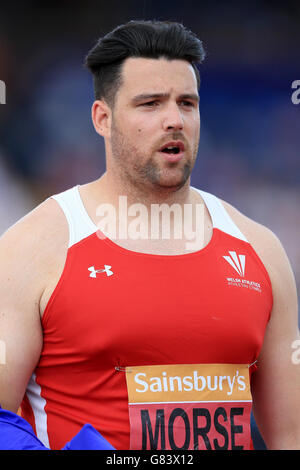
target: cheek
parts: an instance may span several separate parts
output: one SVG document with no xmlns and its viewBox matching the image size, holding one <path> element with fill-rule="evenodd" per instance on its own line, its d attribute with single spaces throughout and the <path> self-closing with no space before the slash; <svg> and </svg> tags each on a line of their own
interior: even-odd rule
<svg viewBox="0 0 300 470">
<path fill-rule="evenodd" d="M 123 130 L 123 133 L 131 139 L 139 138 L 141 134 L 142 135 L 146 135 L 147 124 L 146 126 L 144 121 L 131 116 L 129 112 L 128 114 L 124 114 L 121 121 L 121 125 Z"/>
<path fill-rule="evenodd" d="M 127 135 L 130 136 L 130 140 L 136 144 L 139 147 L 147 148 L 151 147 L 151 143 L 153 146 L 153 140 L 155 140 L 155 130 L 153 126 L 152 127 L 150 122 L 145 123 L 145 119 L 143 122 L 136 122 L 132 125 L 130 125 L 130 134 Z"/>
<path fill-rule="evenodd" d="M 191 135 L 193 135 L 195 140 L 196 139 L 199 137 L 200 133 L 200 119 L 195 120 L 197 121 L 193 121 L 193 123 L 191 127 Z"/>
</svg>

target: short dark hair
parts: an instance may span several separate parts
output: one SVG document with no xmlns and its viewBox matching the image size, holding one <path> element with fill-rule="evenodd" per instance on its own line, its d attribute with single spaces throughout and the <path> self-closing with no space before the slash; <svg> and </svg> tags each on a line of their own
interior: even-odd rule
<svg viewBox="0 0 300 470">
<path fill-rule="evenodd" d="M 188 61 L 193 67 L 196 75 L 198 87 L 200 86 L 200 77 L 196 64 L 201 64 L 205 57 L 205 52 L 201 40 L 192 32 L 188 30 L 181 24 L 176 22 L 158 21 L 143 21 L 132 20 L 125 24 L 119 26 L 98 40 L 97 44 L 90 50 L 85 60 L 85 66 L 92 72 L 94 83 L 94 91 L 96 99 L 103 99 L 113 108 L 116 93 L 121 83 L 121 68 L 124 61 L 130 57 L 135 57 L 152 58 L 157 59 L 162 57 L 169 60 L 176 59 L 180 59 Z"/>
</svg>

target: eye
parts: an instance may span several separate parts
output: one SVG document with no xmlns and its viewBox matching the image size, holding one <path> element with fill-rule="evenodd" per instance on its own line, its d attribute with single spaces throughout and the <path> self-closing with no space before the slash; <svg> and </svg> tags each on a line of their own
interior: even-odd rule
<svg viewBox="0 0 300 470">
<path fill-rule="evenodd" d="M 194 103 L 189 101 L 183 100 L 182 102 L 181 100 L 181 105 L 188 107 L 194 107 Z"/>
<path fill-rule="evenodd" d="M 141 104 L 141 106 L 149 107 L 153 107 L 157 105 L 158 103 L 158 102 L 154 100 L 152 101 L 146 102 Z"/>
</svg>

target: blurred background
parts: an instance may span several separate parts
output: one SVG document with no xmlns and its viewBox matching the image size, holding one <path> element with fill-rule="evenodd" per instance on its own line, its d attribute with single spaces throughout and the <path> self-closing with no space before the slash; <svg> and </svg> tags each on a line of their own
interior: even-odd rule
<svg viewBox="0 0 300 470">
<path fill-rule="evenodd" d="M 90 110 L 93 100 L 92 78 L 83 67 L 83 58 L 99 37 L 118 25 L 132 19 L 150 19 L 179 21 L 199 35 L 207 52 L 207 59 L 201 67 L 201 137 L 198 159 L 192 178 L 192 185 L 213 193 L 232 204 L 245 214 L 273 230 L 283 243 L 294 271 L 299 293 L 300 279 L 299 214 L 300 198 L 300 106 L 292 103 L 292 82 L 300 79 L 300 4 L 298 0 L 281 2 L 249 1 L 216 1 L 174 0 L 152 1 L 148 0 L 72 1 L 61 0 L 48 2 L 0 2 L 0 79 L 6 83 L 6 105 L 0 105 L 0 234 L 26 213 L 49 196 L 77 184 L 82 184 L 100 177 L 105 170 L 104 143 L 94 131 L 90 117 Z"/>
</svg>

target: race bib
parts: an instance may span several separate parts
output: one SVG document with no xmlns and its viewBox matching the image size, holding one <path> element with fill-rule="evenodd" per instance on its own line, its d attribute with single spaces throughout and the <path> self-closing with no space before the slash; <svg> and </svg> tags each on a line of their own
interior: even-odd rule
<svg viewBox="0 0 300 470">
<path fill-rule="evenodd" d="M 181 450 L 185 449 L 214 450 L 235 450 L 250 449 L 251 434 L 250 425 L 250 418 L 252 403 L 251 397 L 248 365 L 232 364 L 197 364 L 193 365 L 170 365 L 127 367 L 126 374 L 129 402 L 130 432 L 130 449 L 139 450 Z"/>
</svg>

